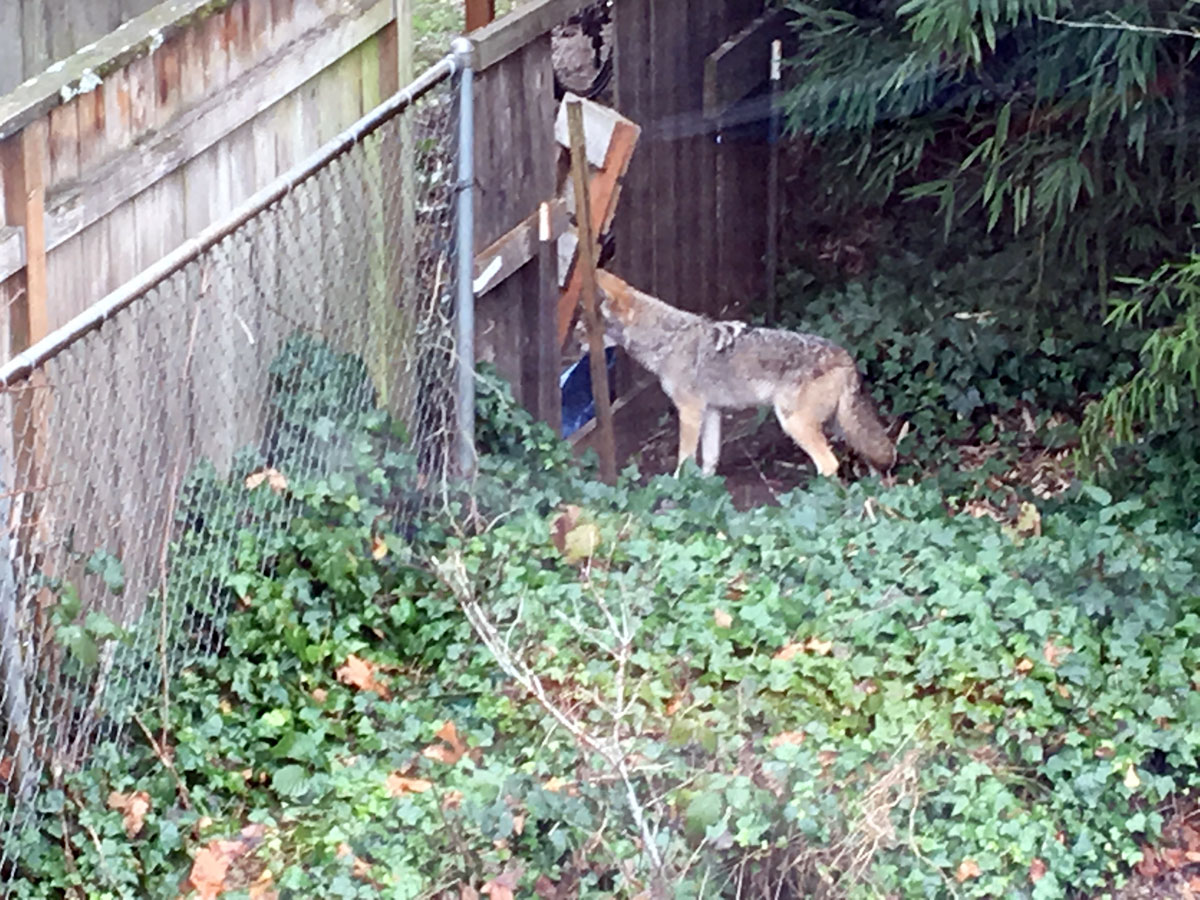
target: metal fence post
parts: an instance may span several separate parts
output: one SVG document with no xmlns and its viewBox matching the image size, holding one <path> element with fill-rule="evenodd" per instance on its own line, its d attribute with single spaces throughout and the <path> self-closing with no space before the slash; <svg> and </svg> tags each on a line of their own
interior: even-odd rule
<svg viewBox="0 0 1200 900">
<path fill-rule="evenodd" d="M 475 297 L 474 274 L 475 252 L 475 105 L 473 88 L 472 43 L 465 37 L 457 37 L 451 47 L 460 68 L 458 84 L 458 181 L 457 280 L 456 341 L 458 368 L 458 387 L 455 403 L 458 428 L 457 441 L 458 475 L 469 476 L 475 473 Z"/>
<path fill-rule="evenodd" d="M 474 305 L 473 265 L 474 261 L 474 140 L 472 43 L 461 36 L 452 42 L 452 50 L 460 68 L 457 205 L 457 300 L 456 323 L 457 375 L 456 410 L 457 434 L 457 458 L 459 474 L 467 478 L 474 473 L 476 462 L 475 440 Z"/>
</svg>

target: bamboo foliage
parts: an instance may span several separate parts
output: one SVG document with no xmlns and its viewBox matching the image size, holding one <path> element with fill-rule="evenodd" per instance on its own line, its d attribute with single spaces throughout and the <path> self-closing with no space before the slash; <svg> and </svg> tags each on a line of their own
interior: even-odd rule
<svg viewBox="0 0 1200 900">
<path fill-rule="evenodd" d="M 909 0 L 903 2 L 788 2 L 796 16 L 798 47 L 787 104 L 790 128 L 816 138 L 824 162 L 843 176 L 828 178 L 835 203 L 879 203 L 893 196 L 936 202 L 946 234 L 966 221 L 982 219 L 988 228 L 1043 236 L 1049 257 L 1098 269 L 1098 284 L 1106 284 L 1108 255 L 1165 250 L 1174 246 L 1182 227 L 1200 218 L 1200 143 L 1189 134 L 1187 75 L 1200 45 L 1191 34 L 1200 24 L 1200 10 L 1186 0 L 1128 3 L 1117 10 L 1102 0 L 1068 3 L 1055 0 Z"/>
</svg>

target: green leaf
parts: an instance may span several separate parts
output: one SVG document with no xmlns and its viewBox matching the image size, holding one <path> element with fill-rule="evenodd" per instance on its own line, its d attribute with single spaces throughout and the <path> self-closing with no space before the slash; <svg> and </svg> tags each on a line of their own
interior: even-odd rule
<svg viewBox="0 0 1200 900">
<path fill-rule="evenodd" d="M 283 766 L 273 774 L 271 781 L 272 786 L 276 793 L 283 797 L 290 798 L 299 797 L 307 791 L 309 785 L 310 777 L 305 768 L 295 764 Z"/>
<path fill-rule="evenodd" d="M 103 550 L 96 550 L 88 560 L 85 570 L 88 574 L 99 574 L 108 590 L 115 594 L 121 594 L 125 586 L 125 580 L 122 563 L 117 557 Z"/>
</svg>

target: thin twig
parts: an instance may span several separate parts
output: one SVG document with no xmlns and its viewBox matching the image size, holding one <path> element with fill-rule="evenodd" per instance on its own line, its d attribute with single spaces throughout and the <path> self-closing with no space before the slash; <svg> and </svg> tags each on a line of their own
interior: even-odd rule
<svg viewBox="0 0 1200 900">
<path fill-rule="evenodd" d="M 1110 22 L 1076 21 L 1044 16 L 1038 16 L 1042 21 L 1070 28 L 1086 29 L 1114 30 L 1155 35 L 1187 37 L 1193 39 L 1200 38 L 1200 31 L 1150 26 L 1135 25 L 1110 12 L 1106 14 L 1115 21 Z"/>
<path fill-rule="evenodd" d="M 437 576 L 457 599 L 474 630 L 504 672 L 512 678 L 546 710 L 576 741 L 594 752 L 619 774 L 624 785 L 627 802 L 655 874 L 663 873 L 663 861 L 657 845 L 656 835 L 650 826 L 633 784 L 633 778 L 620 742 L 619 730 L 615 730 L 611 742 L 599 740 L 570 718 L 549 698 L 539 677 L 509 652 L 492 623 L 473 596 L 461 556 L 455 553 L 434 565 Z"/>
<path fill-rule="evenodd" d="M 69 823 L 66 814 L 66 806 L 60 808 L 60 820 L 62 832 L 62 843 L 68 870 L 75 875 L 79 874 L 74 851 L 71 845 L 71 835 Z M 75 885 L 73 891 L 82 900 L 86 900 L 86 894 L 82 886 Z"/>
<path fill-rule="evenodd" d="M 189 792 L 173 762 L 167 755 L 164 746 L 159 744 L 140 717 L 136 714 L 132 717 L 146 737 L 155 755 L 163 766 L 171 773 L 175 781 L 179 798 L 185 809 L 192 809 Z"/>
</svg>

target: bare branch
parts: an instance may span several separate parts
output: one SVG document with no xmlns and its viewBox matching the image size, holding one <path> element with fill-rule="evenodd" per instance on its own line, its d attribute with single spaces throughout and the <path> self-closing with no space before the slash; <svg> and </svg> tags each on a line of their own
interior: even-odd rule
<svg viewBox="0 0 1200 900">
<path fill-rule="evenodd" d="M 475 632 L 504 672 L 537 701 L 540 706 L 579 743 L 595 753 L 618 774 L 623 784 L 627 802 L 656 877 L 663 875 L 664 865 L 657 843 L 657 838 L 635 788 L 622 743 L 619 715 L 624 711 L 624 672 L 632 636 L 618 631 L 612 651 L 618 666 L 618 700 L 613 713 L 613 731 L 606 740 L 596 737 L 577 721 L 568 716 L 548 695 L 538 675 L 512 653 L 510 648 L 475 598 L 462 557 L 455 552 L 433 563 L 436 575 L 456 598 Z M 611 624 L 616 622 L 606 607 L 603 611 Z"/>
<path fill-rule="evenodd" d="M 1151 26 L 1136 25 L 1121 18 L 1110 11 L 1107 15 L 1112 21 L 1107 22 L 1087 21 L 1076 21 L 1044 16 L 1037 17 L 1048 23 L 1076 29 L 1087 29 L 1112 30 L 1163 36 L 1175 36 L 1195 39 L 1200 38 L 1200 30 L 1195 29 L 1189 30 Z"/>
</svg>

